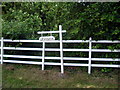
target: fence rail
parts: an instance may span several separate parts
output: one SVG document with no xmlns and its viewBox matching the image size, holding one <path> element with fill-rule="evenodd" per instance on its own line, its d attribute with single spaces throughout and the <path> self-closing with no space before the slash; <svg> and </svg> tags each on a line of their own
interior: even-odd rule
<svg viewBox="0 0 120 90">
<path fill-rule="evenodd" d="M 23 50 L 36 51 L 42 51 L 44 49 L 42 48 L 32 48 L 18 47 L 3 47 L 4 50 Z M 95 52 L 120 52 L 120 49 L 115 50 L 117 49 L 114 50 L 104 49 L 93 49 L 90 51 Z M 63 48 L 63 51 L 77 51 L 88 52 L 90 50 L 88 49 L 71 49 Z M 58 48 L 45 48 L 45 51 L 60 51 L 60 49 Z M 0 47 L 0 49 L 1 49 L 1 48 Z"/>
<path fill-rule="evenodd" d="M 88 40 L 60 40 L 50 41 L 46 41 L 42 42 L 44 41 L 34 40 L 15 40 L 5 39 L 1 38 L 0 43 L 1 41 L 1 48 L 0 46 L 1 52 L 1 64 L 6 63 L 14 63 L 31 64 L 42 65 L 42 70 L 44 70 L 44 65 L 60 65 L 61 67 L 61 73 L 64 73 L 64 66 L 87 66 L 88 68 L 88 72 L 90 75 L 91 71 L 91 67 L 106 67 L 119 68 L 120 66 L 119 64 L 115 65 L 117 64 L 111 64 L 113 65 L 107 64 L 92 64 L 92 61 L 105 61 L 107 62 L 112 61 L 116 61 L 116 62 L 120 61 L 120 58 L 92 58 L 92 52 L 120 52 L 120 49 L 111 50 L 109 49 L 92 49 L 92 44 L 95 43 L 120 43 L 120 41 L 115 40 L 117 41 L 102 40 L 94 41 L 96 40 L 91 40 L 91 38 Z M 13 42 L 11 43 L 18 42 L 24 42 L 28 43 L 26 42 L 37 43 L 42 43 L 43 45 L 43 47 L 41 48 L 35 48 L 19 47 L 5 47 L 3 46 L 5 42 Z M 23 50 L 34 51 L 42 51 L 42 56 L 35 56 L 19 55 L 6 55 L 4 52 L 4 50 L 21 50 L 25 51 Z M 87 49 L 77 49 L 63 48 L 63 43 L 87 43 L 89 44 L 89 48 Z M 87 52 L 89 53 L 89 57 L 88 58 L 78 57 L 63 57 L 63 53 L 64 51 L 71 52 L 77 51 L 78 52 Z M 57 51 L 61 52 L 62 56 L 58 57 L 49 57 L 45 56 L 45 51 Z M 34 61 L 30 61 L 14 60 L 5 60 L 4 57 L 17 58 L 35 59 L 41 59 L 42 61 L 43 62 Z M 61 43 L 61 48 L 45 48 L 45 44 L 48 43 Z M 81 63 L 66 63 L 62 62 L 65 60 L 84 60 L 89 62 L 87 64 Z M 59 63 L 51 62 L 46 62 L 43 60 L 48 59 L 58 60 L 63 61 Z"/>
<path fill-rule="evenodd" d="M 40 43 L 44 41 L 36 40 L 15 40 L 7 39 L 2 40 L 5 42 L 30 42 L 34 43 L 35 42 L 36 43 Z M 88 40 L 62 40 L 63 43 L 88 43 L 90 41 Z M 95 43 L 120 43 L 120 41 L 116 40 L 113 41 L 109 40 L 99 40 L 97 41 L 93 40 L 90 42 Z M 55 43 L 53 42 L 58 43 L 61 41 L 59 40 L 54 40 L 56 41 L 52 40 L 54 41 L 45 41 L 43 42 L 50 43 Z M 1 40 L 0 39 L 0 41 L 1 41 Z"/>
</svg>

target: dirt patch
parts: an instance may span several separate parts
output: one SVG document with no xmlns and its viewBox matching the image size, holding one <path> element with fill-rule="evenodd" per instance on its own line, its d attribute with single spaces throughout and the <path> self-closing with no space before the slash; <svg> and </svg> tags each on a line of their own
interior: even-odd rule
<svg viewBox="0 0 120 90">
<path fill-rule="evenodd" d="M 56 81 L 60 79 L 67 79 L 69 77 L 69 73 L 66 73 L 62 74 L 59 72 L 55 70 L 40 70 L 40 68 L 29 68 L 31 69 L 26 68 L 28 69 L 22 68 L 18 69 L 17 69 L 16 73 L 18 74 L 15 76 L 19 77 L 23 77 L 25 79 L 30 78 L 30 81 L 35 80 L 39 81 L 40 80 L 55 80 Z"/>
<path fill-rule="evenodd" d="M 12 65 L 4 65 L 3 68 L 5 68 L 7 70 L 15 70 L 15 67 Z"/>
</svg>

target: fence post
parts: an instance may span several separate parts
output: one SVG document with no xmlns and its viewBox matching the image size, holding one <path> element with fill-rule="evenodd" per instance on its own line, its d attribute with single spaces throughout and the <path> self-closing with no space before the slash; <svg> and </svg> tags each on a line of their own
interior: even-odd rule
<svg viewBox="0 0 120 90">
<path fill-rule="evenodd" d="M 3 64 L 3 37 L 1 37 L 1 64 Z"/>
<path fill-rule="evenodd" d="M 88 74 L 91 74 L 91 58 L 92 52 L 91 54 L 92 48 L 92 41 L 91 43 L 92 39 L 90 36 L 89 41 L 89 63 L 88 70 Z"/>
<path fill-rule="evenodd" d="M 45 52 L 45 42 L 43 40 L 43 44 L 42 57 L 42 70 L 44 70 L 44 64 Z"/>
<path fill-rule="evenodd" d="M 59 25 L 59 32 L 60 44 L 60 51 L 61 63 L 61 73 L 64 73 L 64 69 L 63 60 L 63 48 L 62 35 L 62 27 L 63 26 Z"/>
</svg>

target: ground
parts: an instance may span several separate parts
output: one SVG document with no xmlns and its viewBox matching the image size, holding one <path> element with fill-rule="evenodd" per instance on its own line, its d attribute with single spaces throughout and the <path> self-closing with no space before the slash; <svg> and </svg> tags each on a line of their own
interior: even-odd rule
<svg viewBox="0 0 120 90">
<path fill-rule="evenodd" d="M 113 69 L 114 71 L 115 72 L 111 71 L 106 73 L 99 71 L 101 69 L 94 68 L 92 69 L 92 73 L 90 76 L 87 72 L 87 66 L 86 68 L 82 67 L 65 67 L 65 73 L 63 74 L 60 73 L 60 67 L 52 66 L 46 66 L 45 70 L 43 71 L 41 70 L 41 66 L 34 65 L 30 65 L 12 64 L 4 64 L 3 67 L 3 88 L 118 88 L 118 75 L 117 73 L 118 69 Z"/>
</svg>

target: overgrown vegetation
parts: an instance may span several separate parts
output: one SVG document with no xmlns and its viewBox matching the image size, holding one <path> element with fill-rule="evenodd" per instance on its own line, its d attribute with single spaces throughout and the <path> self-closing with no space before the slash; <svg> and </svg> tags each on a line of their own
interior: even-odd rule
<svg viewBox="0 0 120 90">
<path fill-rule="evenodd" d="M 120 8 L 119 3 L 86 3 L 88 2 L 82 3 L 70 3 L 66 2 L 62 3 L 56 2 L 58 3 L 42 2 L 27 2 L 23 3 L 19 2 L 15 2 L 9 3 L 11 2 L 7 3 L 3 3 L 3 22 L 2 20 L 3 26 L 3 34 L 4 38 L 20 39 L 24 38 L 29 39 L 36 39 L 36 33 L 37 31 L 52 30 L 57 30 L 59 25 L 61 24 L 63 27 L 63 29 L 67 30 L 67 33 L 65 37 L 67 39 L 87 39 L 92 36 L 92 38 L 98 40 L 102 39 L 113 40 L 120 40 L 120 25 L 119 27 L 120 21 L 120 11 L 119 13 Z"/>
</svg>

